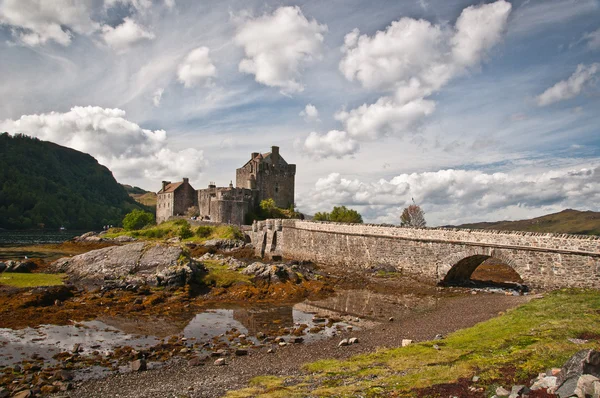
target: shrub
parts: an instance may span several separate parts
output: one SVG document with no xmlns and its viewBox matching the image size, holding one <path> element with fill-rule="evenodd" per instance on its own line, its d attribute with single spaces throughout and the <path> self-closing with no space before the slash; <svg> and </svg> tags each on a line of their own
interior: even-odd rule
<svg viewBox="0 0 600 398">
<path fill-rule="evenodd" d="M 200 237 L 201 238 L 208 238 L 213 232 L 214 228 L 210 226 L 199 226 L 196 231 L 196 236 Z"/>
<path fill-rule="evenodd" d="M 363 223 L 362 216 L 355 210 L 346 208 L 345 206 L 335 206 L 331 213 L 323 212 L 319 212 L 314 215 L 314 220 L 319 221 L 331 221 L 335 222 L 356 223 Z"/>
<path fill-rule="evenodd" d="M 190 227 L 190 223 L 184 220 L 182 220 L 186 222 L 185 223 L 181 225 L 178 235 L 181 239 L 185 239 L 189 238 L 193 236 L 193 233 Z"/>
<path fill-rule="evenodd" d="M 153 214 L 142 210 L 135 209 L 126 215 L 123 221 L 123 226 L 125 230 L 138 230 L 149 225 L 154 225 L 155 219 Z"/>
</svg>

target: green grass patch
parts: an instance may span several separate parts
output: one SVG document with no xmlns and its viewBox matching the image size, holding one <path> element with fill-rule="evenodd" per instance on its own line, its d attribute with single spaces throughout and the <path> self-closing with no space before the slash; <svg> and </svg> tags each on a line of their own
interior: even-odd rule
<svg viewBox="0 0 600 398">
<path fill-rule="evenodd" d="M 244 239 L 244 234 L 240 229 L 234 226 L 226 225 L 213 225 L 191 226 L 187 220 L 179 219 L 177 220 L 167 221 L 157 225 L 149 226 L 139 230 L 127 231 L 120 228 L 113 228 L 109 230 L 105 236 L 108 238 L 115 238 L 119 236 L 130 236 L 138 239 L 147 240 L 162 240 L 177 237 L 186 242 L 195 242 L 200 243 L 212 239 Z"/>
<path fill-rule="evenodd" d="M 63 285 L 63 280 L 67 274 L 51 274 L 35 273 L 31 274 L 27 273 L 9 273 L 5 272 L 5 273 L 0 274 L 0 284 L 21 288 L 31 287 L 50 286 Z"/>
<path fill-rule="evenodd" d="M 206 260 L 202 262 L 208 270 L 208 273 L 199 276 L 199 282 L 208 286 L 226 288 L 238 284 L 251 284 L 251 276 L 243 274 L 240 272 L 228 269 L 226 265 L 219 264 L 219 261 L 213 260 Z"/>
<path fill-rule="evenodd" d="M 401 348 L 383 349 L 373 353 L 355 356 L 347 360 L 336 360 L 326 359 L 303 365 L 306 375 L 300 384 L 286 383 L 285 390 L 289 396 L 333 396 L 337 397 L 366 396 L 385 396 L 392 392 L 401 396 L 411 396 L 413 389 L 454 382 L 463 377 L 471 378 L 476 373 L 480 378 L 477 386 L 488 387 L 498 383 L 509 383 L 526 380 L 551 367 L 559 367 L 577 351 L 587 348 L 600 348 L 600 342 L 593 341 L 580 345 L 569 342 L 568 338 L 577 337 L 586 332 L 595 333 L 600 329 L 600 292 L 595 290 L 584 290 L 567 289 L 553 292 L 507 312 L 503 315 L 451 334 L 441 341 L 419 343 Z M 280 390 L 274 391 L 257 383 L 251 386 L 252 396 L 275 397 Z M 271 385 L 277 384 L 277 379 L 269 379 Z M 434 343 L 439 345 L 439 351 L 433 348 Z M 515 372 L 505 372 L 509 368 Z"/>
</svg>

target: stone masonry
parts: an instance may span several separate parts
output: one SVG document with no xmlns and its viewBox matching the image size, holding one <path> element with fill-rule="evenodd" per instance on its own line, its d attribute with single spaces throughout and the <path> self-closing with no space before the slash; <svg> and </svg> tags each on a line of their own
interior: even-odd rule
<svg viewBox="0 0 600 398">
<path fill-rule="evenodd" d="M 267 220 L 254 223 L 252 230 L 249 234 L 258 254 L 264 257 L 280 256 L 288 259 L 303 260 L 356 269 L 366 269 L 382 265 L 391 266 L 404 273 L 433 282 L 448 281 L 458 281 L 468 279 L 477 266 L 490 257 L 497 258 L 513 268 L 529 286 L 543 288 L 574 287 L 587 287 L 600 288 L 600 238 L 594 236 L 458 229 L 421 229 L 382 225 L 333 223 L 295 220 Z"/>
</svg>

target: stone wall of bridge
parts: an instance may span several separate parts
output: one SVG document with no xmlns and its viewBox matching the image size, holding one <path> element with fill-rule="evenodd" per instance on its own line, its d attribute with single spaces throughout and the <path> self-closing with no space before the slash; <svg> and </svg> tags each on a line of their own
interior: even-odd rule
<svg viewBox="0 0 600 398">
<path fill-rule="evenodd" d="M 258 254 L 266 257 L 279 256 L 287 259 L 304 260 L 347 268 L 364 269 L 383 265 L 392 266 L 402 272 L 434 282 L 443 280 L 452 268 L 451 277 L 467 278 L 470 274 L 469 266 L 455 267 L 462 260 L 470 257 L 484 259 L 490 257 L 498 258 L 516 270 L 527 285 L 545 288 L 568 287 L 591 287 L 600 288 L 600 241 L 598 237 L 577 235 L 457 229 L 420 229 L 381 225 L 332 223 L 295 220 L 268 220 L 254 224 L 250 235 Z"/>
</svg>

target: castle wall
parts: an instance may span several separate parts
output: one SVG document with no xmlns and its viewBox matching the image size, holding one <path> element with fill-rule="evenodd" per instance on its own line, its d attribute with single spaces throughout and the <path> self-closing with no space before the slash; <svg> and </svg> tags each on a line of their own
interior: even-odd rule
<svg viewBox="0 0 600 398">
<path fill-rule="evenodd" d="M 174 193 L 159 193 L 157 196 L 156 219 L 156 222 L 159 223 L 168 220 L 169 217 L 173 216 L 173 197 Z"/>
<path fill-rule="evenodd" d="M 279 255 L 289 259 L 313 261 L 349 269 L 362 270 L 382 265 L 395 267 L 399 271 L 433 282 L 440 282 L 453 267 L 463 259 L 479 255 L 490 256 L 500 259 L 515 270 L 529 286 L 547 288 L 570 287 L 587 287 L 600 288 L 600 239 L 592 236 L 456 229 L 421 229 L 379 225 L 329 223 L 292 220 L 268 220 L 254 224 L 250 236 L 258 254 Z"/>
<path fill-rule="evenodd" d="M 256 186 L 259 193 L 259 202 L 269 198 L 273 198 L 277 207 L 282 208 L 288 208 L 294 204 L 295 186 L 295 165 L 290 165 L 278 168 L 266 167 L 262 170 L 259 169 L 259 173 L 256 179 Z"/>
<path fill-rule="evenodd" d="M 173 215 L 185 215 L 189 208 L 197 205 L 196 192 L 193 187 L 189 184 L 183 183 L 176 191 L 173 200 Z"/>
<path fill-rule="evenodd" d="M 200 212 L 200 216 L 204 218 L 208 217 L 212 222 L 238 224 L 239 225 L 244 224 L 246 214 L 254 208 L 256 201 L 256 191 L 242 188 L 224 187 L 209 187 L 209 188 L 197 191 L 198 205 Z"/>
</svg>

